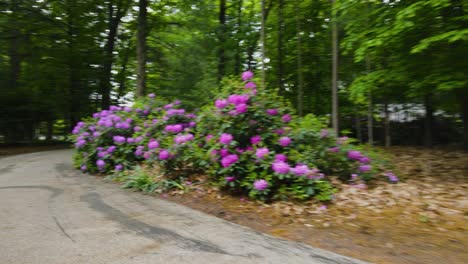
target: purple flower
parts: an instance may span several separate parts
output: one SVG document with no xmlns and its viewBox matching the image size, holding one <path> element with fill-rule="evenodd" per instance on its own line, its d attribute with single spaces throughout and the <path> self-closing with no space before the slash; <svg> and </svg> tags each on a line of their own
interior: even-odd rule
<svg viewBox="0 0 468 264">
<path fill-rule="evenodd" d="M 221 109 L 227 106 L 228 103 L 227 100 L 223 99 L 219 99 L 215 101 L 215 106 L 219 109 Z"/>
<path fill-rule="evenodd" d="M 224 149 L 220 149 L 219 152 L 219 153 L 221 157 L 225 157 L 225 156 L 229 155 L 229 153 L 228 149 L 222 148 Z"/>
<path fill-rule="evenodd" d="M 158 141 L 153 139 L 148 143 L 148 148 L 151 149 L 155 149 L 159 147 L 160 146 Z"/>
<path fill-rule="evenodd" d="M 169 116 L 178 115 L 184 115 L 185 113 L 185 109 L 169 109 L 166 114 Z"/>
<path fill-rule="evenodd" d="M 132 138 L 127 138 L 127 143 L 133 143 L 136 141 Z"/>
<path fill-rule="evenodd" d="M 291 168 L 290 171 L 295 174 L 299 176 L 305 175 L 309 173 L 309 169 L 307 165 L 302 165 L 304 164 L 299 165 L 299 164 L 294 167 L 296 168 Z"/>
<path fill-rule="evenodd" d="M 327 150 L 334 153 L 336 153 L 340 151 L 340 148 L 338 147 L 332 147 Z"/>
<path fill-rule="evenodd" d="M 322 139 L 328 137 L 329 133 L 330 132 L 326 129 L 322 129 L 320 133 L 320 138 Z"/>
<path fill-rule="evenodd" d="M 168 125 L 165 127 L 165 131 L 167 132 L 178 133 L 182 131 L 183 130 L 183 126 L 179 124 L 175 124 L 177 125 Z"/>
<path fill-rule="evenodd" d="M 359 162 L 363 164 L 371 163 L 369 162 L 371 161 L 370 158 L 366 157 L 362 156 L 364 157 L 359 158 Z"/>
<path fill-rule="evenodd" d="M 245 88 L 248 89 L 255 89 L 256 88 L 256 84 L 253 82 L 248 82 L 247 84 L 246 82 Z"/>
<path fill-rule="evenodd" d="M 264 189 L 268 188 L 268 182 L 263 179 L 259 179 L 261 180 L 256 180 L 253 185 L 254 187 L 254 189 L 261 191 L 266 190 Z"/>
<path fill-rule="evenodd" d="M 237 162 L 239 158 L 238 157 L 236 154 L 231 154 L 222 158 L 221 163 L 224 168 L 228 168 L 229 167 L 233 164 Z"/>
<path fill-rule="evenodd" d="M 385 176 L 387 176 L 389 181 L 393 183 L 395 183 L 399 181 L 399 179 L 395 174 L 391 172 L 384 173 Z"/>
<path fill-rule="evenodd" d="M 86 144 L 86 141 L 81 139 L 82 140 L 78 140 L 75 144 L 76 148 L 80 148 Z"/>
<path fill-rule="evenodd" d="M 275 155 L 275 161 L 279 161 L 286 162 L 287 160 L 287 156 L 283 154 L 279 154 Z"/>
<path fill-rule="evenodd" d="M 107 150 L 108 153 L 113 153 L 117 148 L 118 147 L 112 145 L 108 147 Z"/>
<path fill-rule="evenodd" d="M 231 182 L 235 181 L 235 177 L 233 176 L 229 176 L 225 177 L 225 179 L 227 182 Z"/>
<path fill-rule="evenodd" d="M 153 93 L 152 93 L 147 96 L 150 98 L 155 98 L 155 94 Z"/>
<path fill-rule="evenodd" d="M 279 113 L 277 109 L 268 109 L 267 108 L 266 113 L 271 116 L 276 115 Z"/>
<path fill-rule="evenodd" d="M 250 138 L 250 140 L 251 144 L 254 145 L 255 145 L 261 142 L 262 139 L 260 135 L 257 135 Z"/>
<path fill-rule="evenodd" d="M 178 144 L 182 144 L 189 141 L 193 140 L 194 138 L 193 134 L 189 134 L 191 133 L 184 135 L 178 135 L 174 138 L 174 142 Z"/>
<path fill-rule="evenodd" d="M 219 141 L 222 145 L 223 144 L 227 145 L 231 143 L 233 139 L 233 136 L 232 135 L 227 133 L 223 133 L 220 137 Z"/>
<path fill-rule="evenodd" d="M 228 100 L 229 103 L 237 105 L 241 104 L 245 104 L 247 103 L 249 99 L 249 95 L 245 94 L 241 95 L 233 94 L 234 95 L 230 95 L 227 100 Z"/>
<path fill-rule="evenodd" d="M 341 137 L 337 139 L 337 144 L 341 145 L 342 144 L 346 143 L 346 142 L 349 138 L 345 136 Z"/>
<path fill-rule="evenodd" d="M 281 161 L 275 161 L 272 165 L 272 169 L 277 173 L 283 174 L 287 174 L 289 172 L 290 168 L 288 164 L 288 163 Z"/>
<path fill-rule="evenodd" d="M 173 108 L 174 104 L 170 103 L 170 104 L 163 105 L 165 106 L 163 108 L 166 110 Z"/>
<path fill-rule="evenodd" d="M 117 171 L 121 171 L 123 169 L 123 165 L 121 164 L 119 164 L 115 166 L 115 170 Z"/>
<path fill-rule="evenodd" d="M 348 151 L 347 155 L 349 159 L 355 160 L 359 160 L 362 156 L 362 155 L 359 151 L 351 150 L 352 151 Z"/>
<path fill-rule="evenodd" d="M 196 122 L 192 121 L 190 122 L 189 122 L 188 126 L 191 127 L 191 128 L 196 126 Z"/>
<path fill-rule="evenodd" d="M 358 174 L 351 174 L 351 179 L 352 181 L 356 181 L 358 178 Z"/>
<path fill-rule="evenodd" d="M 282 121 L 286 123 L 290 122 L 292 119 L 291 115 L 287 114 L 284 114 L 282 117 Z"/>
<path fill-rule="evenodd" d="M 96 132 L 98 131 L 94 132 L 93 133 L 93 137 L 96 138 L 100 136 L 101 135 L 100 132 Z"/>
<path fill-rule="evenodd" d="M 248 108 L 247 104 L 238 104 L 240 105 L 236 105 L 235 110 L 237 114 L 241 114 L 246 112 Z"/>
<path fill-rule="evenodd" d="M 292 141 L 291 138 L 290 138 L 286 136 L 287 137 L 281 137 L 278 141 L 280 145 L 284 147 L 288 146 L 291 142 Z"/>
<path fill-rule="evenodd" d="M 144 152 L 143 155 L 144 159 L 149 159 L 150 158 L 152 153 L 150 152 Z"/>
<path fill-rule="evenodd" d="M 269 154 L 269 152 L 268 148 L 260 148 L 259 149 L 258 148 L 256 152 L 256 156 L 258 159 L 262 159 Z"/>
<path fill-rule="evenodd" d="M 113 139 L 114 142 L 118 144 L 121 144 L 126 142 L 126 138 L 122 136 L 114 136 Z"/>
<path fill-rule="evenodd" d="M 246 71 L 242 73 L 242 80 L 245 81 L 252 79 L 254 75 L 251 71 Z"/>
<path fill-rule="evenodd" d="M 137 132 L 142 130 L 142 128 L 138 126 L 136 126 L 133 128 L 134 132 Z"/>
<path fill-rule="evenodd" d="M 210 141 L 213 137 L 214 136 L 210 134 L 208 135 L 207 135 L 205 139 L 207 140 L 205 141 Z"/>
<path fill-rule="evenodd" d="M 285 130 L 284 132 L 284 129 L 278 129 L 273 131 L 275 132 L 273 133 L 280 135 L 284 134 Z"/>
<path fill-rule="evenodd" d="M 132 108 L 128 107 L 124 107 L 124 111 L 127 112 L 132 112 Z"/>
<path fill-rule="evenodd" d="M 109 154 L 105 151 L 99 151 L 97 155 L 99 158 L 103 158 L 107 155 Z"/>
<path fill-rule="evenodd" d="M 162 160 L 167 160 L 169 158 L 170 154 L 168 151 L 163 149 L 163 150 L 160 151 L 159 155 L 159 159 Z"/>
<path fill-rule="evenodd" d="M 105 162 L 102 160 L 98 160 L 96 161 L 96 165 L 97 165 L 99 169 L 101 169 L 105 166 Z"/>
<path fill-rule="evenodd" d="M 359 166 L 359 171 L 363 173 L 370 171 L 372 168 L 372 166 L 370 165 L 363 165 Z"/>
<path fill-rule="evenodd" d="M 87 166 L 85 165 L 83 165 L 79 168 L 83 171 L 86 171 L 87 170 Z"/>
</svg>

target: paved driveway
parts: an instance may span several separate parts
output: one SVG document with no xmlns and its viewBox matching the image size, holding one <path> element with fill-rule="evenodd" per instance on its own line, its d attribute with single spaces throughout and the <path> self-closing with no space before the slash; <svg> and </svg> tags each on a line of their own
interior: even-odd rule
<svg viewBox="0 0 468 264">
<path fill-rule="evenodd" d="M 182 206 L 160 199 L 119 189 L 117 185 L 105 182 L 100 178 L 84 174 L 72 169 L 70 149 L 13 156 L 0 159 L 0 264 L 45 264 L 150 263 L 173 264 L 192 263 L 274 263 L 283 264 L 288 263 L 301 264 L 364 263 L 355 260 L 300 244 L 274 238 Z"/>
</svg>

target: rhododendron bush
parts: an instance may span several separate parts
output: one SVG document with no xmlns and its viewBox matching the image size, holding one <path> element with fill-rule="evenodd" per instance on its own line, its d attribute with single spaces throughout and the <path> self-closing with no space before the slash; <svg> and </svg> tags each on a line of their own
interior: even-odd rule
<svg viewBox="0 0 468 264">
<path fill-rule="evenodd" d="M 337 175 L 341 180 L 354 184 L 361 184 L 370 179 L 379 172 L 377 164 L 366 152 L 351 144 L 351 140 L 345 137 L 337 138 L 325 127 L 323 120 L 310 115 L 302 118 L 296 117 L 291 107 L 273 90 L 258 88 L 253 78 L 253 73 L 249 71 L 242 74 L 242 80 L 225 80 L 222 91 L 218 94 L 211 105 L 206 106 L 196 115 L 181 109 L 179 101 L 167 104 L 152 94 L 136 103 L 133 107 L 113 107 L 95 114 L 90 118 L 78 124 L 74 130 L 76 147 L 75 164 L 84 171 L 108 173 L 128 169 L 141 162 L 158 165 L 165 176 L 175 180 L 183 172 L 203 171 L 214 182 L 233 194 L 248 195 L 259 200 L 286 199 L 304 200 L 314 197 L 319 200 L 331 200 L 335 191 L 326 175 Z M 391 181 L 398 181 L 395 175 L 386 173 Z"/>
</svg>

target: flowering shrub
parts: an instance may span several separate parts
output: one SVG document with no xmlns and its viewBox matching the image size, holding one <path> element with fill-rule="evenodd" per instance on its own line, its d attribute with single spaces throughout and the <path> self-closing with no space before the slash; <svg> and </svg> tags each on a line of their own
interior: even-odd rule
<svg viewBox="0 0 468 264">
<path fill-rule="evenodd" d="M 206 154 L 197 159 L 205 162 L 199 166 L 205 166 L 213 179 L 232 192 L 249 194 L 251 197 L 263 200 L 292 198 L 303 200 L 315 196 L 322 200 L 330 200 L 334 190 L 314 162 L 305 159 L 297 149 L 300 142 L 296 140 L 293 123 L 293 112 L 274 91 L 258 89 L 252 79 L 253 73 L 247 72 L 242 75 L 243 82 L 229 81 L 212 106 L 208 106 L 200 113 L 197 138 L 204 139 L 199 142 Z"/>
<path fill-rule="evenodd" d="M 223 89 L 212 105 L 205 106 L 197 117 L 181 108 L 178 100 L 168 104 L 158 99 L 152 94 L 138 101 L 131 107 L 123 107 L 111 106 L 109 110 L 104 110 L 77 124 L 73 131 L 76 150 L 75 165 L 83 171 L 107 173 L 112 171 L 117 172 L 132 168 L 142 162 L 158 164 L 165 179 L 171 186 L 186 173 L 200 170 L 210 175 L 211 179 L 233 193 L 246 194 L 253 198 L 264 200 L 281 199 L 291 199 L 304 200 L 312 197 L 324 201 L 332 199 L 335 191 L 325 175 L 338 175 L 342 180 L 355 184 L 371 179 L 380 169 L 377 156 L 351 144 L 351 140 L 345 137 L 337 138 L 325 127 L 325 121 L 311 115 L 300 118 L 294 117 L 294 112 L 273 90 L 257 89 L 252 72 L 246 72 L 242 74 L 242 81 L 226 80 Z M 136 175 L 129 178 L 128 184 L 132 187 L 143 185 L 145 189 L 154 190 L 150 178 Z M 397 182 L 398 178 L 391 171 L 384 174 L 391 182 Z"/>
</svg>

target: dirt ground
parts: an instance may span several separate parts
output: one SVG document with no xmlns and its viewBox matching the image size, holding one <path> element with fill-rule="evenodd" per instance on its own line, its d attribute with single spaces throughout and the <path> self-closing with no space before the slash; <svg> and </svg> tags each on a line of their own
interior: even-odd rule
<svg viewBox="0 0 468 264">
<path fill-rule="evenodd" d="M 32 146 L 28 145 L 20 146 L 4 146 L 0 145 L 0 158 L 5 156 L 23 154 L 37 152 L 43 151 L 47 151 L 61 149 L 70 148 L 70 146 L 66 144 L 54 144 L 46 145 L 48 144 L 44 145 L 40 145 Z"/>
<path fill-rule="evenodd" d="M 190 192 L 179 195 L 173 193 L 162 197 L 250 228 L 279 237 L 301 242 L 338 253 L 375 263 L 468 263 L 468 224 L 468 154 L 456 151 L 395 147 L 388 150 L 396 167 L 396 171 L 401 180 L 398 184 L 390 184 L 383 181 L 378 181 L 367 189 L 363 189 L 337 183 L 340 189 L 332 204 L 325 206 L 319 203 L 311 202 L 298 205 L 286 202 L 278 202 L 271 204 L 264 204 L 241 197 L 234 197 L 220 193 L 216 188 L 201 184 L 193 184 Z"/>
</svg>

